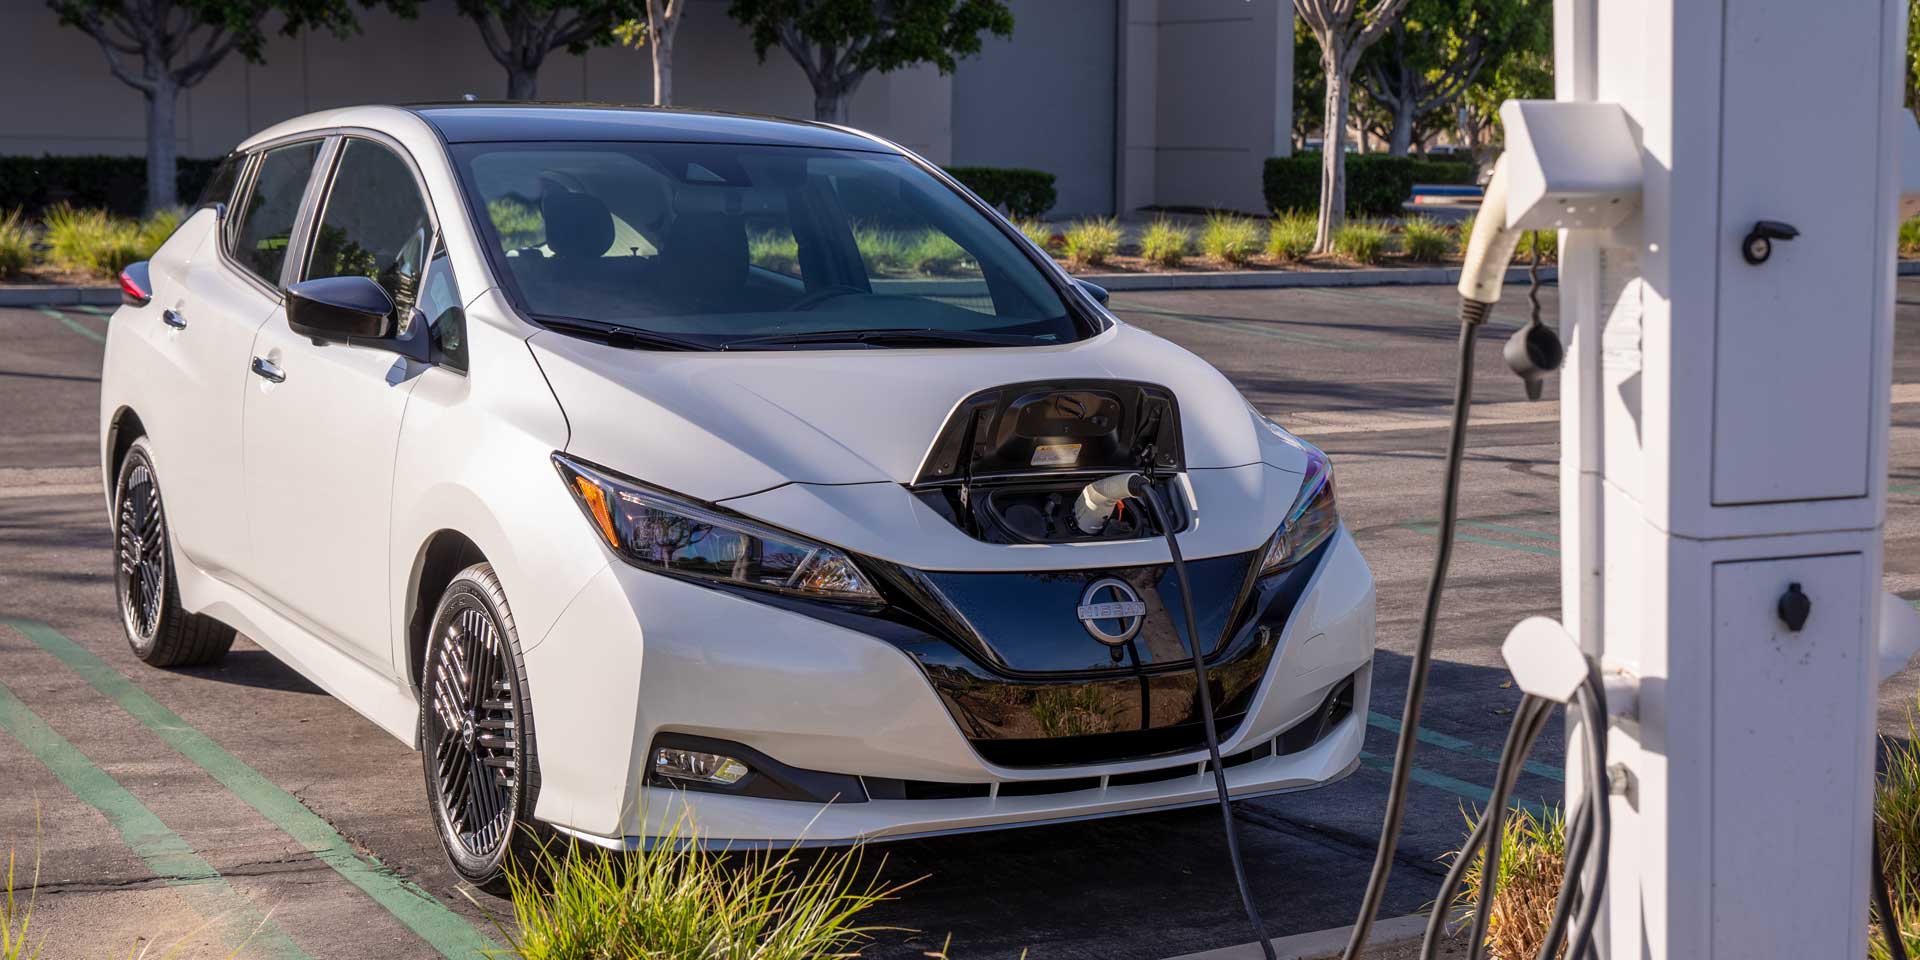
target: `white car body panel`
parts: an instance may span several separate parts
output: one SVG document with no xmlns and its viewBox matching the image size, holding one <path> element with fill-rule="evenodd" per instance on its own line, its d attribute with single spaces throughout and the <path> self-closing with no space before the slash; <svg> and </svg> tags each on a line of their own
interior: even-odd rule
<svg viewBox="0 0 1920 960">
<path fill-rule="evenodd" d="M 1019 546 L 974 541 L 907 491 L 943 422 L 968 394 L 1012 382 L 1111 378 L 1166 386 L 1178 398 L 1187 471 L 1173 478 L 1192 518 L 1181 548 L 1193 560 L 1251 553 L 1267 544 L 1299 494 L 1310 453 L 1260 422 L 1227 380 L 1192 353 L 1119 321 L 1082 342 L 1020 349 L 885 349 L 686 353 L 621 349 L 548 331 L 525 320 L 496 282 L 438 132 L 414 111 L 360 106 L 299 117 L 248 138 L 242 150 L 301 135 L 373 130 L 401 147 L 418 170 L 466 305 L 469 370 L 461 372 L 370 347 L 314 344 L 288 330 L 277 298 L 238 278 L 216 250 L 216 214 L 199 210 L 152 258 L 153 302 L 119 310 L 110 326 L 102 376 L 102 461 L 111 487 L 116 422 L 130 410 L 144 423 L 166 494 L 182 605 L 228 622 L 402 741 L 415 741 L 422 584 L 434 546 L 467 542 L 499 575 L 523 650 L 541 773 L 535 817 L 613 848 L 641 844 L 689 804 L 708 839 L 848 841 L 1069 819 L 1204 802 L 1212 795 L 1197 752 L 1050 769 L 998 766 L 981 759 L 915 659 L 883 639 L 754 599 L 643 570 L 617 557 L 582 514 L 551 462 L 556 451 L 858 554 L 924 571 L 1070 571 L 1166 564 L 1167 546 L 1158 539 Z M 1310 748 L 1234 766 L 1228 774 L 1237 796 L 1300 788 L 1335 780 L 1353 768 L 1364 733 L 1374 635 L 1373 580 L 1349 535 L 1337 533 L 1290 616 L 1244 719 L 1221 749 L 1229 754 L 1302 721 L 1344 680 L 1357 677 L 1352 714 Z M 817 803 L 643 789 L 650 743 L 662 731 L 732 739 L 797 768 L 903 780 L 996 784 L 1064 777 L 1099 776 L 1100 788 L 1039 796 Z M 1188 764 L 1194 773 L 1145 784 L 1108 786 L 1105 777 Z M 252 355 L 278 361 L 288 380 L 270 385 L 247 373 Z M 160 320 L 165 309 L 183 310 L 189 325 L 177 331 Z"/>
</svg>

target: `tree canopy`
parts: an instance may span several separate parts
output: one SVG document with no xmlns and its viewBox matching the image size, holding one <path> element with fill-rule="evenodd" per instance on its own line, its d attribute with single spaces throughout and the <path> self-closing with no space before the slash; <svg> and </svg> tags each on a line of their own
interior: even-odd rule
<svg viewBox="0 0 1920 960">
<path fill-rule="evenodd" d="M 814 91 L 816 119 L 844 122 L 846 103 L 869 71 L 889 72 L 919 63 L 933 63 L 941 73 L 951 73 L 959 58 L 980 52 L 983 33 L 1011 36 L 1014 16 L 1003 0 L 732 0 L 728 14 L 749 28 L 756 52 L 764 63 L 768 50 L 776 45 L 787 51 L 803 69 Z"/>
<path fill-rule="evenodd" d="M 477 25 L 487 51 L 508 72 L 508 99 L 533 99 L 537 94 L 537 74 L 546 56 L 558 48 L 579 55 L 594 46 L 616 42 L 615 26 L 646 16 L 644 0 L 455 0 L 458 11 Z"/>
</svg>

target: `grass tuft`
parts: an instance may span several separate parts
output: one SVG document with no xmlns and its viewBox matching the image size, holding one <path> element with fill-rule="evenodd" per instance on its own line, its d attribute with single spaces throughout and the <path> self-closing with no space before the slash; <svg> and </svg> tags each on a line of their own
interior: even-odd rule
<svg viewBox="0 0 1920 960">
<path fill-rule="evenodd" d="M 1501 856 L 1495 875 L 1497 883 L 1489 919 L 1486 946 L 1493 960 L 1529 960 L 1540 955 L 1565 869 L 1565 821 L 1558 809 L 1549 808 L 1542 817 L 1518 807 L 1509 809 L 1502 818 Z M 1486 857 L 1481 852 L 1467 868 L 1461 895 L 1454 905 L 1464 917 L 1469 917 L 1482 885 Z"/>
<path fill-rule="evenodd" d="M 1515 249 L 1514 263 L 1530 263 L 1534 247 L 1538 245 L 1542 263 L 1553 263 L 1557 258 L 1557 246 L 1558 232 L 1553 230 L 1523 232 Z"/>
<path fill-rule="evenodd" d="M 1312 253 L 1317 231 L 1317 221 L 1312 213 L 1291 211 L 1277 214 L 1270 224 L 1266 248 L 1268 255 L 1284 261 L 1296 262 L 1303 260 Z"/>
<path fill-rule="evenodd" d="M 503 252 L 544 245 L 545 239 L 543 215 L 534 205 L 515 196 L 500 196 L 489 201 L 487 207 L 489 218 L 499 234 Z"/>
<path fill-rule="evenodd" d="M 178 210 L 160 210 L 139 221 L 115 217 L 100 209 L 77 209 L 63 203 L 45 213 L 45 238 L 51 262 L 63 268 L 111 279 L 129 263 L 150 258 L 179 225 L 182 216 Z"/>
<path fill-rule="evenodd" d="M 1141 255 L 1146 259 L 1163 267 L 1178 268 L 1192 248 L 1193 236 L 1191 229 L 1163 219 L 1152 222 L 1142 234 L 1140 240 Z"/>
<path fill-rule="evenodd" d="M 1377 222 L 1354 220 L 1342 225 L 1334 235 L 1333 244 L 1335 251 L 1346 259 L 1360 264 L 1371 265 L 1381 263 L 1392 247 L 1393 237 L 1391 231 L 1385 226 Z"/>
<path fill-rule="evenodd" d="M 37 886 L 39 874 L 39 862 L 37 856 L 26 902 L 21 904 L 16 897 L 16 864 L 14 852 L 10 849 L 4 884 L 4 900 L 0 900 L 0 960 L 32 960 L 39 956 L 40 947 L 33 944 L 29 938 L 29 930 L 34 904 L 37 898 Z"/>
<path fill-rule="evenodd" d="M 1419 262 L 1435 262 L 1441 260 L 1454 250 L 1456 242 L 1450 231 L 1432 219 L 1424 217 L 1412 217 L 1404 223 L 1401 233 L 1402 248 L 1408 259 Z"/>
<path fill-rule="evenodd" d="M 1898 251 L 1900 256 L 1907 257 L 1920 257 L 1920 216 L 1903 222 L 1899 227 L 1898 236 Z"/>
<path fill-rule="evenodd" d="M 1077 221 L 1068 228 L 1064 236 L 1064 251 L 1068 260 L 1077 266 L 1101 266 L 1118 252 L 1123 234 L 1116 220 L 1110 218 Z"/>
<path fill-rule="evenodd" d="M 797 240 L 789 229 L 750 232 L 748 240 L 749 260 L 751 264 L 774 272 L 798 276 L 799 268 Z"/>
<path fill-rule="evenodd" d="M 1258 221 L 1242 216 L 1216 213 L 1209 215 L 1199 239 L 1200 248 L 1207 255 L 1234 266 L 1245 265 L 1260 248 Z"/>
<path fill-rule="evenodd" d="M 1883 768 L 1875 792 L 1875 825 L 1880 843 L 1891 899 L 1898 917 L 1898 925 L 1909 956 L 1920 955 L 1920 723 L 1910 710 L 1905 738 L 1882 737 Z M 1868 953 L 1873 960 L 1886 960 L 1890 955 L 1877 923 L 1872 923 Z"/>
<path fill-rule="evenodd" d="M 1055 250 L 1054 234 L 1051 227 L 1043 221 L 1035 219 L 1020 219 L 1015 221 L 1015 225 L 1026 238 L 1037 247 L 1051 255 Z"/>
<path fill-rule="evenodd" d="M 513 956 L 522 960 L 568 960 L 603 957 L 643 957 L 653 960 L 819 960 L 854 955 L 860 942 L 877 929 L 856 924 L 858 914 L 899 891 L 862 880 L 860 849 L 806 855 L 795 850 L 729 854 L 710 853 L 697 845 L 691 822 L 683 817 L 670 832 L 640 854 L 617 855 L 582 845 L 551 843 L 529 865 L 508 870 L 515 924 L 500 928 Z"/>
<path fill-rule="evenodd" d="M 0 277 L 12 277 L 20 275 L 34 262 L 35 254 L 33 249 L 36 238 L 32 225 L 18 209 L 4 213 L 0 218 Z"/>
</svg>

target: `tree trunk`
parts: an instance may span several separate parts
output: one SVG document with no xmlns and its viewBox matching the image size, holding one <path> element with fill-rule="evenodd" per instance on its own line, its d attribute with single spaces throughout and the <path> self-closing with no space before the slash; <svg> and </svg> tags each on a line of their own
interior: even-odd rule
<svg viewBox="0 0 1920 960">
<path fill-rule="evenodd" d="M 1314 249 L 1316 253 L 1326 253 L 1332 249 L 1333 235 L 1344 222 L 1346 189 L 1344 157 L 1350 101 L 1346 78 L 1336 66 L 1343 57 L 1344 51 L 1331 51 L 1322 57 L 1325 69 L 1326 95 L 1323 134 L 1323 153 L 1321 199 Z"/>
<path fill-rule="evenodd" d="M 652 53 L 653 86 L 654 90 L 653 101 L 654 105 L 667 106 L 672 104 L 672 43 L 671 32 L 656 30 L 651 38 Z"/>
<path fill-rule="evenodd" d="M 844 125 L 848 124 L 848 108 L 849 92 L 841 88 L 822 86 L 815 89 L 814 108 L 816 121 Z"/>
<path fill-rule="evenodd" d="M 1393 110 L 1393 121 L 1388 142 L 1388 152 L 1395 156 L 1407 156 L 1412 145 L 1414 121 L 1412 107 L 1412 96 L 1402 95 Z"/>
<path fill-rule="evenodd" d="M 537 67 L 508 66 L 507 100 L 536 100 L 537 90 Z"/>
<path fill-rule="evenodd" d="M 172 79 L 164 75 L 154 78 L 154 89 L 145 92 L 147 149 L 146 162 L 146 195 L 145 210 L 149 212 L 178 205 L 177 190 L 177 148 L 175 120 L 178 90 Z"/>
</svg>

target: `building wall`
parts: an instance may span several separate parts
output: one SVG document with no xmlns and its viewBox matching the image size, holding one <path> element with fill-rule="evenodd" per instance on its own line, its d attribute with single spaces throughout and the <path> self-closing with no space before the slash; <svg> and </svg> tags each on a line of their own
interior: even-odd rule
<svg viewBox="0 0 1920 960">
<path fill-rule="evenodd" d="M 1058 198 L 1052 217 L 1110 214 L 1115 208 L 1116 38 L 1119 6 L 1112 0 L 1009 0 L 1017 24 L 1013 40 L 987 37 L 980 55 L 961 62 L 953 77 L 953 163 L 971 165 L 1027 167 L 1055 173 Z"/>
<path fill-rule="evenodd" d="M 1147 206 L 1205 206 L 1261 211 L 1260 162 L 1287 150 L 1291 103 L 1291 7 L 1287 0 L 1009 0 L 1017 20 L 1013 40 L 985 37 L 982 52 L 944 77 L 929 65 L 866 78 L 850 104 L 851 122 L 943 163 L 1033 167 L 1055 173 L 1059 195 L 1054 218 L 1129 212 Z M 259 66 L 233 55 L 180 99 L 177 132 L 180 156 L 216 157 L 253 131 L 311 110 L 360 103 L 499 97 L 505 90 L 505 72 L 489 57 L 474 26 L 443 0 L 429 0 L 415 21 L 377 10 L 360 10 L 361 31 L 350 38 L 310 33 L 290 38 L 272 34 Z M 143 98 L 111 75 L 94 40 L 60 24 L 42 0 L 0 0 L 0 154 L 139 154 L 145 150 Z M 759 63 L 746 31 L 725 14 L 729 0 L 694 0 L 676 39 L 675 90 L 681 106 L 810 118 L 812 92 L 797 65 L 776 47 Z M 651 100 L 650 60 L 644 51 L 598 48 L 578 57 L 559 51 L 548 57 L 538 80 L 544 99 L 642 103 Z"/>
<path fill-rule="evenodd" d="M 488 100 L 505 94 L 505 72 L 487 53 L 476 28 L 444 2 L 428 2 L 416 20 L 405 20 L 381 10 L 360 10 L 360 33 L 344 39 L 322 32 L 269 39 L 261 66 L 231 55 L 205 80 L 181 94 L 177 133 L 181 156 L 216 157 L 253 131 L 312 110 L 362 103 L 456 99 L 469 92 Z M 56 15 L 40 0 L 0 0 L 0 154 L 144 153 L 144 102 L 140 93 L 113 78 L 95 41 L 80 31 L 59 26 Z M 771 48 L 764 66 L 756 61 L 748 32 L 726 15 L 727 0 L 696 0 L 676 37 L 675 89 L 682 105 L 811 119 L 813 97 L 804 76 L 784 51 Z M 951 145 L 946 78 L 926 66 L 867 78 L 849 106 L 851 122 L 945 162 Z M 651 68 L 647 52 L 605 47 L 578 57 L 559 50 L 547 58 L 538 78 L 542 99 L 641 103 L 651 100 Z"/>
<path fill-rule="evenodd" d="M 1236 209 L 1256 213 L 1265 212 L 1260 180 L 1264 159 L 1290 152 L 1292 60 L 1292 7 L 1283 0 L 1124 0 L 1127 26 L 1122 52 L 1124 104 L 1123 204 L 1130 208 L 1150 205 Z"/>
</svg>

